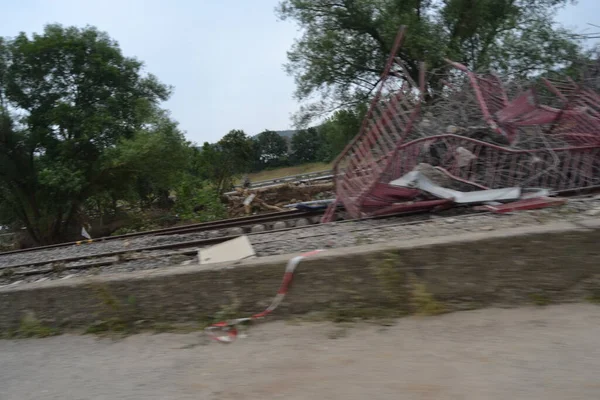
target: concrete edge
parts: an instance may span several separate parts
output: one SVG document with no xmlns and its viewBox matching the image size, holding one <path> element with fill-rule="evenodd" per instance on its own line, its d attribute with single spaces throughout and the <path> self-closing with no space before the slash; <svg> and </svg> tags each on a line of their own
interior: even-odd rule
<svg viewBox="0 0 600 400">
<path fill-rule="evenodd" d="M 557 222 L 542 225 L 383 243 L 329 250 L 302 262 L 295 275 L 292 289 L 273 317 L 278 318 L 316 311 L 329 313 L 335 319 L 385 315 L 426 314 L 494 306 L 559 303 L 594 298 L 600 302 L 600 219 L 589 219 L 581 223 Z M 119 326 L 141 322 L 148 323 L 204 321 L 248 315 L 263 310 L 270 302 L 281 282 L 284 266 L 294 253 L 212 265 L 178 266 L 173 268 L 41 282 L 0 289 L 0 332 L 20 329 L 24 316 L 33 315 L 42 324 L 62 329 L 82 327 L 106 321 Z"/>
</svg>

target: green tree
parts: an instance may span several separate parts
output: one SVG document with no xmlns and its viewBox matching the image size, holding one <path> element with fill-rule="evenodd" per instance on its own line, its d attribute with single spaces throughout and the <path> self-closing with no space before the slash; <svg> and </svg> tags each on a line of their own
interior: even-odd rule
<svg viewBox="0 0 600 400">
<path fill-rule="evenodd" d="M 146 130 L 159 102 L 168 98 L 170 90 L 153 76 L 141 74 L 141 61 L 123 56 L 117 44 L 104 33 L 90 27 L 82 29 L 57 25 L 47 25 L 42 34 L 35 34 L 30 38 L 23 32 L 13 39 L 5 39 L 0 42 L 0 103 L 3 111 L 0 138 L 0 207 L 16 221 L 25 226 L 32 239 L 41 244 L 56 242 L 67 238 L 70 230 L 78 226 L 77 220 L 80 208 L 90 197 L 106 191 L 118 183 L 112 178 L 131 166 L 109 159 L 108 154 Z"/>
<path fill-rule="evenodd" d="M 215 145 L 205 142 L 201 149 L 195 155 L 196 159 L 193 162 L 199 178 L 209 182 L 217 193 L 221 194 L 232 187 L 234 179 L 241 174 L 249 171 L 253 160 L 253 149 L 252 140 L 241 130 L 232 130 L 219 141 Z"/>
<path fill-rule="evenodd" d="M 320 157 L 324 161 L 331 161 L 335 159 L 352 139 L 358 134 L 361 126 L 362 120 L 366 112 L 366 105 L 362 104 L 354 109 L 341 110 L 337 111 L 323 124 L 319 128 L 320 131 L 324 138 L 323 151 L 326 153 Z"/>
<path fill-rule="evenodd" d="M 165 207 L 171 189 L 176 185 L 191 161 L 191 155 L 189 145 L 186 141 L 176 122 L 171 119 L 165 111 L 157 110 L 143 130 L 138 131 L 134 137 L 121 140 L 118 146 L 107 150 L 103 158 L 109 164 L 105 167 L 114 173 L 108 179 L 113 182 L 121 182 L 119 186 L 112 185 L 108 181 L 106 186 L 113 190 L 120 187 L 123 192 L 119 197 L 139 202 L 141 209 L 146 208 L 158 200 Z"/>
<path fill-rule="evenodd" d="M 232 130 L 223 137 L 217 144 L 218 148 L 226 155 L 229 161 L 228 168 L 233 174 L 240 174 L 248 171 L 252 162 L 253 152 L 253 148 L 251 138 L 247 136 L 243 130 Z"/>
<path fill-rule="evenodd" d="M 265 130 L 253 138 L 254 144 L 255 159 L 254 170 L 262 170 L 266 168 L 278 167 L 284 165 L 287 161 L 288 145 L 286 139 L 274 131 Z"/>
<path fill-rule="evenodd" d="M 210 182 L 220 194 L 232 185 L 234 176 L 234 172 L 232 170 L 230 160 L 228 160 L 225 153 L 221 150 L 217 144 L 212 144 L 205 142 L 196 155 L 196 161 L 197 175 L 200 180 Z"/>
<path fill-rule="evenodd" d="M 325 144 L 325 139 L 322 133 L 321 133 L 315 128 L 307 128 L 309 129 L 297 131 L 291 138 L 291 155 L 294 163 L 299 164 L 320 161 L 319 157 L 324 155 L 321 150 Z"/>
<path fill-rule="evenodd" d="M 196 177 L 190 174 L 185 174 L 175 187 L 176 195 L 175 210 L 181 219 L 190 221 L 203 222 L 211 221 L 225 218 L 227 214 L 226 206 L 221 202 L 219 192 L 210 183 L 201 181 Z"/>
<path fill-rule="evenodd" d="M 287 72 L 294 76 L 297 84 L 296 98 L 303 101 L 320 94 L 321 101 L 303 106 L 296 122 L 302 124 L 337 108 L 364 102 L 370 98 L 382 72 L 399 26 L 403 24 L 408 26 L 405 42 L 397 56 L 405 63 L 409 77 L 418 82 L 418 61 L 425 61 L 429 70 L 438 71 L 428 76 L 428 93 L 433 96 L 448 72 L 444 56 L 463 63 L 473 69 L 495 68 L 500 73 L 518 76 L 526 76 L 569 63 L 576 57 L 579 47 L 568 32 L 555 26 L 553 19 L 557 9 L 570 0 L 287 0 L 282 0 L 276 10 L 279 18 L 295 20 L 304 31 L 288 53 Z"/>
<path fill-rule="evenodd" d="M 98 221 L 112 221 L 119 216 L 124 217 L 123 211 L 128 210 L 131 214 L 153 207 L 172 209 L 173 203 L 170 194 L 173 188 L 177 186 L 190 167 L 192 158 L 192 149 L 177 127 L 177 123 L 171 120 L 165 111 L 157 110 L 155 114 L 142 130 L 138 131 L 133 138 L 121 140 L 117 146 L 107 149 L 102 157 L 106 165 L 102 167 L 110 171 L 105 177 L 104 189 L 87 199 L 83 208 L 87 216 Z"/>
</svg>

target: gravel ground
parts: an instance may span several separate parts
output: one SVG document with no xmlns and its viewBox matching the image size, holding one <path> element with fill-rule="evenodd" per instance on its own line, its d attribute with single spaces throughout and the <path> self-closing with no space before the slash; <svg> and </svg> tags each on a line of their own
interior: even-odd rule
<svg viewBox="0 0 600 400">
<path fill-rule="evenodd" d="M 600 215 L 600 198 L 570 200 L 565 206 L 503 215 L 487 214 L 445 217 L 443 213 L 439 215 L 431 215 L 429 220 L 417 222 L 409 221 L 423 218 L 423 216 L 347 222 L 308 226 L 302 229 L 273 233 L 264 233 L 249 235 L 250 240 L 258 256 L 262 256 L 300 252 L 321 248 L 333 248 L 354 246 L 388 241 L 450 235 L 459 233 L 489 231 L 497 229 L 546 224 L 554 220 L 574 221 L 592 216 Z M 157 251 L 127 254 L 132 259 L 124 261 L 111 257 L 102 260 L 109 261 L 113 260 L 114 264 L 90 269 L 70 269 L 61 264 L 51 264 L 52 260 L 73 256 L 98 254 L 119 250 L 133 250 L 148 246 L 201 239 L 225 233 L 212 231 L 179 235 L 144 237 L 96 243 L 18 254 L 0 256 L 0 266 L 48 260 L 48 264 L 42 266 L 17 268 L 0 273 L 0 287 L 49 279 L 66 279 L 77 276 L 160 268 L 179 265 L 183 262 L 193 262 L 194 256 L 173 255 L 173 250 Z M 24 276 L 17 273 L 33 269 L 45 269 L 43 274 Z M 84 260 L 66 265 L 85 264 Z"/>
<path fill-rule="evenodd" d="M 113 264 L 99 267 L 76 269 L 67 268 L 66 266 L 74 267 L 83 266 L 91 261 L 85 261 L 69 263 L 64 265 L 46 265 L 31 267 L 22 267 L 11 269 L 10 273 L 3 275 L 0 274 L 0 288 L 9 285 L 18 285 L 24 283 L 42 282 L 48 280 L 69 279 L 78 276 L 87 276 L 111 273 L 125 272 L 129 272 L 170 267 L 181 264 L 182 262 L 196 260 L 195 256 L 175 255 L 166 255 L 174 253 L 171 251 L 154 251 L 150 252 L 135 253 L 129 256 L 134 258 L 126 261 L 120 261 L 115 257 L 106 257 L 90 260 L 94 262 L 99 261 L 106 261 Z M 33 275 L 21 275 L 20 272 L 33 271 L 38 271 L 43 268 L 45 272 Z"/>
<path fill-rule="evenodd" d="M 228 346 L 202 339 L 198 334 L 141 334 L 119 340 L 67 335 L 44 339 L 0 341 L 0 399 L 5 400 L 100 400 L 275 399 L 416 400 L 420 399 L 461 400 L 497 400 L 516 399 L 539 400 L 587 400 L 600 398 L 600 307 L 587 304 L 570 304 L 545 308 L 491 309 L 455 313 L 436 317 L 404 318 L 389 326 L 362 323 L 351 325 L 306 322 L 294 325 L 283 322 L 267 323 L 252 327 L 247 336 Z"/>
<path fill-rule="evenodd" d="M 174 243 L 192 240 L 205 239 L 212 235 L 208 232 L 199 232 L 199 233 L 176 235 L 135 237 L 130 239 L 114 240 L 103 242 L 96 242 L 80 245 L 22 253 L 0 255 L 0 266 L 2 266 L 47 260 L 49 261 L 62 258 L 81 256 L 95 255 L 114 251 L 129 250 L 134 250 L 150 246 Z M 226 233 L 217 231 L 218 236 L 224 236 Z"/>
<path fill-rule="evenodd" d="M 337 248 L 399 240 L 452 235 L 463 233 L 488 231 L 525 226 L 542 225 L 554 221 L 576 221 L 600 214 L 600 198 L 593 198 L 584 200 L 572 201 L 563 206 L 559 207 L 500 215 L 487 213 L 448 217 L 432 215 L 429 220 L 409 222 L 411 217 L 370 220 L 309 226 L 301 230 L 279 233 L 267 233 L 249 237 L 258 255 L 262 256 L 306 251 L 321 248 Z"/>
</svg>

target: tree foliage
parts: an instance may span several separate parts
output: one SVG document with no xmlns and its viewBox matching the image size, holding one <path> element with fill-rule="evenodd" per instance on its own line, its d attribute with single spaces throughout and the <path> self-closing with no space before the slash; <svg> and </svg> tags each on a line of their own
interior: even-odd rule
<svg viewBox="0 0 600 400">
<path fill-rule="evenodd" d="M 178 128 L 178 124 L 170 118 L 166 112 L 157 109 L 144 128 L 140 130 L 131 138 L 122 139 L 117 146 L 107 149 L 103 157 L 106 163 L 105 167 L 111 171 L 106 184 L 108 190 L 118 198 L 127 200 L 131 202 L 138 201 L 142 209 L 148 207 L 158 200 L 165 206 L 168 201 L 169 191 L 181 180 L 182 173 L 191 162 L 191 153 L 182 133 Z"/>
<path fill-rule="evenodd" d="M 257 170 L 282 166 L 287 163 L 288 145 L 286 139 L 274 131 L 265 130 L 253 138 L 255 157 L 254 169 Z"/>
<path fill-rule="evenodd" d="M 190 221 L 202 222 L 206 222 L 225 218 L 227 214 L 225 205 L 220 200 L 220 194 L 216 188 L 209 183 L 200 181 L 198 178 L 190 174 L 183 176 L 174 188 L 177 194 L 174 210 L 176 211 L 179 218 Z"/>
<path fill-rule="evenodd" d="M 226 156 L 230 157 L 231 161 L 228 167 L 232 172 L 234 174 L 245 173 L 251 164 L 253 155 L 253 149 L 250 136 L 249 138 L 243 130 L 232 130 L 224 136 L 217 144 L 219 148 Z"/>
<path fill-rule="evenodd" d="M 198 152 L 196 152 L 194 164 L 197 172 L 197 176 L 203 180 L 208 181 L 216 191 L 220 194 L 231 188 L 236 177 L 248 171 L 252 165 L 253 157 L 253 147 L 252 140 L 241 130 L 232 130 L 218 142 L 214 144 L 206 142 Z"/>
<path fill-rule="evenodd" d="M 382 72 L 399 26 L 403 24 L 408 26 L 406 39 L 398 55 L 406 65 L 410 76 L 415 82 L 418 78 L 418 61 L 425 61 L 429 70 L 438 71 L 428 77 L 429 89 L 438 89 L 447 69 L 444 57 L 458 61 L 475 70 L 493 68 L 503 74 L 526 76 L 572 62 L 579 49 L 569 33 L 554 24 L 553 17 L 558 8 L 570 0 L 293 0 L 282 0 L 277 9 L 279 18 L 295 20 L 304 31 L 288 53 L 287 72 L 294 76 L 297 84 L 296 97 L 304 101 L 319 93 L 321 101 L 303 106 L 297 123 L 302 124 L 333 109 L 363 102 L 369 98 Z"/>
<path fill-rule="evenodd" d="M 324 147 L 320 152 L 326 156 L 320 158 L 323 161 L 331 161 L 337 157 L 351 140 L 358 134 L 361 126 L 362 120 L 367 110 L 366 105 L 362 104 L 354 109 L 347 109 L 337 111 L 320 126 L 319 130 L 324 138 Z"/>
<path fill-rule="evenodd" d="M 325 136 L 315 128 L 312 127 L 307 129 L 298 131 L 292 136 L 291 143 L 291 157 L 294 163 L 298 164 L 321 161 L 328 156 L 325 146 Z"/>
<path fill-rule="evenodd" d="M 48 25 L 42 33 L 29 37 L 23 33 L 12 39 L 5 39 L 0 42 L 0 107 L 2 111 L 2 122 L 0 130 L 0 207 L 26 228 L 32 238 L 38 243 L 49 243 L 65 239 L 77 223 L 79 209 L 90 197 L 115 189 L 137 177 L 153 172 L 152 183 L 163 187 L 169 179 L 160 168 L 150 168 L 149 159 L 155 163 L 166 158 L 158 156 L 167 147 L 172 150 L 182 145 L 182 138 L 171 121 L 156 111 L 158 104 L 169 96 L 170 90 L 153 76 L 142 74 L 142 62 L 123 56 L 116 42 L 94 28 L 66 28 L 59 25 Z"/>
</svg>

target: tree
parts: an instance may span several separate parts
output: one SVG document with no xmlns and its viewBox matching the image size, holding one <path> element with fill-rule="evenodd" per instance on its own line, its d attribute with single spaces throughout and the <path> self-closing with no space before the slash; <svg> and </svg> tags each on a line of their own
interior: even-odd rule
<svg viewBox="0 0 600 400">
<path fill-rule="evenodd" d="M 251 139 L 241 130 L 232 130 L 219 141 L 215 145 L 205 142 L 201 149 L 197 154 L 194 163 L 198 172 L 198 176 L 203 180 L 209 181 L 215 190 L 220 194 L 231 188 L 235 177 L 249 170 L 253 159 L 253 148 Z"/>
<path fill-rule="evenodd" d="M 111 191 L 118 188 L 122 191 L 119 197 L 139 202 L 142 209 L 151 205 L 158 199 L 163 207 L 168 202 L 169 190 L 175 186 L 181 178 L 182 174 L 191 162 L 191 156 L 189 145 L 186 141 L 176 122 L 171 119 L 165 111 L 157 110 L 144 129 L 139 131 L 132 139 L 123 139 L 118 146 L 107 150 L 104 157 L 112 173 L 109 179 L 115 183 L 120 182 L 119 186 L 107 184 Z"/>
<path fill-rule="evenodd" d="M 199 222 L 206 222 L 225 218 L 227 214 L 226 206 L 220 201 L 220 193 L 209 183 L 201 181 L 190 174 L 185 174 L 175 187 L 176 195 L 177 196 L 174 208 L 178 215 L 181 219 Z"/>
<path fill-rule="evenodd" d="M 251 138 L 247 136 L 243 130 L 232 130 L 222 138 L 217 144 L 220 150 L 227 156 L 228 161 L 228 167 L 233 174 L 240 174 L 248 171 L 252 161 L 253 151 L 253 147 L 251 142 Z"/>
<path fill-rule="evenodd" d="M 274 131 L 265 130 L 256 136 L 254 139 L 255 165 L 254 166 L 255 170 L 262 170 L 266 168 L 278 167 L 284 165 L 287 160 L 288 146 L 286 139 Z"/>
<path fill-rule="evenodd" d="M 362 121 L 367 109 L 366 105 L 362 104 L 354 109 L 338 110 L 327 120 L 321 125 L 319 129 L 324 138 L 325 143 L 326 155 L 321 157 L 325 161 L 331 161 L 335 159 L 352 139 L 359 133 Z"/>
<path fill-rule="evenodd" d="M 113 179 L 132 167 L 124 157 L 120 162 L 110 158 L 110 154 L 125 152 L 128 140 L 133 140 L 150 126 L 159 102 L 168 98 L 170 89 L 151 75 L 142 75 L 142 62 L 124 56 L 116 43 L 108 35 L 93 28 L 65 28 L 59 25 L 47 25 L 42 34 L 35 34 L 30 38 L 22 32 L 16 38 L 0 40 L 0 107 L 2 111 L 2 122 L 0 130 L 0 208 L 15 221 L 24 226 L 33 240 L 41 245 L 67 239 L 70 231 L 78 227 L 77 221 L 80 208 L 89 198 L 109 190 L 120 183 Z"/>
<path fill-rule="evenodd" d="M 297 164 L 319 161 L 319 156 L 323 156 L 321 150 L 325 144 L 324 136 L 315 128 L 309 128 L 305 130 L 300 130 L 293 135 L 291 141 L 292 161 Z"/>
<path fill-rule="evenodd" d="M 438 72 L 428 76 L 428 94 L 435 95 L 448 71 L 444 56 L 462 62 L 472 69 L 494 69 L 503 74 L 526 76 L 569 63 L 576 57 L 579 47 L 568 32 L 555 26 L 553 19 L 557 8 L 565 4 L 570 0 L 282 0 L 277 10 L 279 18 L 295 20 L 304 31 L 288 53 L 287 72 L 294 76 L 297 84 L 296 97 L 303 102 L 320 93 L 321 101 L 303 106 L 296 123 L 303 124 L 318 116 L 336 109 L 364 102 L 370 98 L 382 72 L 399 26 L 404 23 L 408 28 L 406 38 L 398 56 L 406 65 L 409 76 L 418 81 L 418 61 L 425 61 L 429 70 Z"/>
<path fill-rule="evenodd" d="M 195 163 L 197 164 L 198 176 L 201 180 L 205 180 L 211 183 L 219 193 L 222 193 L 232 185 L 234 173 L 232 171 L 232 164 L 227 158 L 226 154 L 221 150 L 217 144 L 211 144 L 206 141 L 197 154 L 197 160 Z"/>
</svg>

